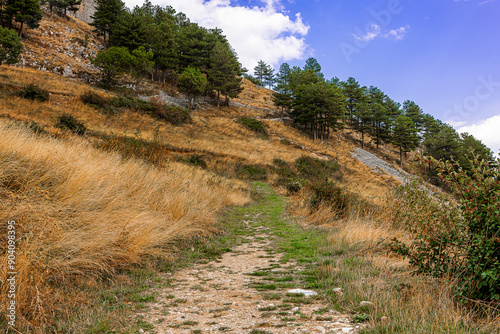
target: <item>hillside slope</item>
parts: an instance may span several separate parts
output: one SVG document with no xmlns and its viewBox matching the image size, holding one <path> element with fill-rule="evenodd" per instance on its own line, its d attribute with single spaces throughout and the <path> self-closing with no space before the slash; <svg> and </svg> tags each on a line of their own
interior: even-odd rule
<svg viewBox="0 0 500 334">
<path fill-rule="evenodd" d="M 189 113 L 169 101 L 183 101 L 184 97 L 169 85 L 148 82 L 141 93 L 126 89 L 107 91 L 84 82 L 94 80 L 88 58 L 99 50 L 99 40 L 89 36 L 90 48 L 82 50 L 77 39 L 91 34 L 91 27 L 79 21 L 45 17 L 40 30 L 29 31 L 23 63 L 18 66 L 0 66 L 0 211 L 3 217 L 18 222 L 16 233 L 22 237 L 17 245 L 17 279 L 24 288 L 18 291 L 18 323 L 21 329 L 32 328 L 34 333 L 95 333 L 136 332 L 153 329 L 142 317 L 156 293 L 147 289 L 174 287 L 169 274 L 193 261 L 208 263 L 233 248 L 237 250 L 242 235 L 261 229 L 275 230 L 252 236 L 252 243 L 268 238 L 280 240 L 265 245 L 268 252 L 281 251 L 262 263 L 271 264 L 284 256 L 304 265 L 293 277 L 268 277 L 275 283 L 257 282 L 271 290 L 277 281 L 285 288 L 289 279 L 320 290 L 324 299 L 313 308 L 304 307 L 310 315 L 293 314 L 307 320 L 333 322 L 322 314 L 334 308 L 361 322 L 369 321 L 365 334 L 378 332 L 399 333 L 421 326 L 423 334 L 441 328 L 473 333 L 476 328 L 491 330 L 490 323 L 468 322 L 473 317 L 468 311 L 456 305 L 446 285 L 410 275 L 407 260 L 388 254 L 390 239 L 409 240 L 402 225 L 404 209 L 392 196 L 394 188 L 402 181 L 381 170 L 395 168 L 396 149 L 382 146 L 380 153 L 388 162 L 372 169 L 352 154 L 359 150 L 357 136 L 346 130 L 335 132 L 330 140 L 315 141 L 300 131 L 278 119 L 278 112 L 272 102 L 272 92 L 244 80 L 244 91 L 227 107 L 217 108 L 206 99 L 196 111 Z M 48 92 L 48 101 L 28 100 L 19 96 L 29 83 Z M 4 283 L 8 274 L 6 244 L 2 244 L 0 279 Z M 177 307 L 186 301 L 165 292 L 163 300 L 173 299 L 170 306 Z M 227 208 L 247 205 L 252 201 L 258 204 L 258 212 Z M 85 134 L 69 130 L 63 119 L 86 128 Z M 253 131 L 245 118 L 262 121 L 260 132 Z M 235 212 L 243 213 L 236 224 L 222 224 Z M 1 285 L 0 303 L 5 306 L 8 286 Z M 279 310 L 272 316 L 276 331 L 281 329 Z M 273 185 L 275 190 L 264 190 L 256 181 Z M 274 212 L 270 200 L 279 202 L 280 212 Z M 0 227 L 1 240 L 6 240 L 7 227 Z M 185 319 L 176 319 L 176 326 L 188 326 Z M 308 304 L 303 298 L 288 298 L 294 302 Z M 160 321 L 161 312 L 154 311 L 156 321 Z M 302 230 L 301 225 L 322 228 Z M 259 216 L 273 218 L 259 223 Z M 197 284 L 188 290 L 203 289 Z M 276 298 L 269 294 L 261 298 Z M 0 326 L 6 325 L 2 316 Z"/>
</svg>

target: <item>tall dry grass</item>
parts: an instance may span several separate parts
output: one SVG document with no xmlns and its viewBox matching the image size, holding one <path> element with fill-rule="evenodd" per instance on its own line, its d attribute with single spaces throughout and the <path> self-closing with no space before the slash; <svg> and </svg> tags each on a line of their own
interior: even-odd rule
<svg viewBox="0 0 500 334">
<path fill-rule="evenodd" d="M 177 240 L 195 235 L 209 235 L 218 210 L 228 205 L 242 205 L 248 201 L 245 185 L 236 181 L 229 181 L 181 164 L 170 163 L 165 171 L 135 160 L 124 160 L 117 154 L 109 154 L 93 149 L 86 143 L 80 140 L 62 141 L 47 137 L 36 136 L 1 120 L 0 128 L 0 215 L 4 220 L 0 226 L 0 278 L 3 283 L 7 276 L 7 219 L 16 221 L 17 249 L 16 258 L 18 318 L 21 324 L 42 327 L 52 316 L 54 288 L 59 284 L 71 284 L 72 280 L 80 275 L 91 276 L 111 273 L 149 257 L 172 257 L 172 244 Z M 6 305 L 7 284 L 2 284 L 0 294 L 0 305 Z"/>
<path fill-rule="evenodd" d="M 421 275 L 414 275 L 407 259 L 390 252 L 390 241 L 395 238 L 407 244 L 412 242 L 412 235 L 404 229 L 405 225 L 402 221 L 407 213 L 415 209 L 404 205 L 394 196 L 387 196 L 382 200 L 376 201 L 371 210 L 352 210 L 339 220 L 337 212 L 327 205 L 322 205 L 312 211 L 308 205 L 308 193 L 300 193 L 292 198 L 289 208 L 289 213 L 308 225 L 320 226 L 329 230 L 326 240 L 328 251 L 332 256 L 325 259 L 325 264 L 321 266 L 323 284 L 331 289 L 339 287 L 343 289 L 343 294 L 330 294 L 331 303 L 344 310 L 356 314 L 370 314 L 368 319 L 370 326 L 362 333 L 418 333 L 422 334 L 435 333 L 500 333 L 500 317 L 496 313 L 460 304 L 455 294 L 453 279 L 438 279 Z M 369 307 L 360 307 L 360 301 L 369 301 L 374 304 Z M 421 208 L 422 219 L 432 219 L 431 215 L 426 215 L 425 208 Z M 351 203 L 352 208 L 362 207 L 356 203 Z"/>
</svg>

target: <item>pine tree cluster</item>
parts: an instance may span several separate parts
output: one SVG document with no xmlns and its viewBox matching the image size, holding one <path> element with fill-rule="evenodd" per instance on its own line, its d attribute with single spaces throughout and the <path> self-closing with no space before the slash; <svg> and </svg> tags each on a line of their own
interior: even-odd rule
<svg viewBox="0 0 500 334">
<path fill-rule="evenodd" d="M 281 109 L 282 115 L 287 111 L 297 126 L 310 133 L 315 138 L 323 139 L 329 137 L 331 129 L 348 128 L 361 134 L 361 145 L 365 146 L 365 135 L 369 134 L 378 151 L 381 144 L 392 144 L 400 148 L 400 162 L 403 163 L 403 155 L 418 148 L 422 148 L 423 154 L 442 160 L 452 160 L 465 169 L 470 168 L 469 159 L 472 153 L 487 161 L 493 161 L 493 154 L 483 143 L 467 133 L 459 134 L 449 125 L 424 112 L 415 102 L 408 100 L 401 105 L 393 100 L 378 88 L 373 86 L 368 87 L 362 86 L 352 77 L 343 82 L 336 78 L 326 80 L 316 59 L 311 58 L 306 61 L 304 68 L 296 67 L 291 68 L 287 62 L 281 65 L 277 74 L 273 76 L 265 62 L 260 61 L 255 70 L 255 79 L 261 84 L 265 78 L 266 82 L 273 82 L 275 105 Z M 272 77 L 266 78 L 266 73 Z"/>
</svg>

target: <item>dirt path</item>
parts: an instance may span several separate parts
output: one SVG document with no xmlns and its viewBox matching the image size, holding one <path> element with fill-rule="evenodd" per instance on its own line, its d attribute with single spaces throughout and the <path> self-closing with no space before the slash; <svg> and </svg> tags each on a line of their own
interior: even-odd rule
<svg viewBox="0 0 500 334">
<path fill-rule="evenodd" d="M 293 261 L 282 261 L 282 255 L 273 252 L 272 231 L 257 222 L 258 214 L 248 215 L 244 221 L 250 233 L 242 237 L 241 243 L 219 259 L 206 264 L 198 264 L 164 277 L 169 280 L 170 286 L 157 291 L 158 295 L 155 302 L 147 313 L 142 314 L 147 321 L 156 327 L 150 333 L 245 333 L 256 334 L 279 333 L 355 333 L 360 326 L 350 322 L 349 317 L 332 310 L 317 296 L 307 296 L 288 293 L 290 289 L 302 288 L 296 273 L 305 269 Z"/>
</svg>

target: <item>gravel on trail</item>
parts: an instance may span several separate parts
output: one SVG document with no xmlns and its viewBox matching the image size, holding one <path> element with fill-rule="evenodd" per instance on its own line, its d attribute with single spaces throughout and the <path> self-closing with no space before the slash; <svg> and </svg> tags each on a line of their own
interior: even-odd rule
<svg viewBox="0 0 500 334">
<path fill-rule="evenodd" d="M 269 286 L 274 289 L 273 284 L 255 271 L 269 271 L 285 280 L 288 273 L 304 269 L 292 260 L 285 264 L 280 262 L 282 255 L 275 253 L 270 242 L 271 233 L 263 226 L 256 235 L 246 236 L 244 242 L 217 260 L 204 264 L 197 264 L 164 277 L 171 283 L 166 287 L 157 290 L 158 298 L 148 311 L 141 315 L 154 326 L 154 334 L 227 333 L 245 334 L 254 333 L 279 334 L 298 333 L 307 334 L 320 333 L 356 333 L 366 325 L 352 323 L 349 316 L 330 309 L 321 296 L 305 297 L 308 301 L 297 304 L 286 300 L 287 290 L 259 291 L 259 287 Z M 282 297 L 268 298 L 273 294 L 282 295 Z"/>
</svg>

